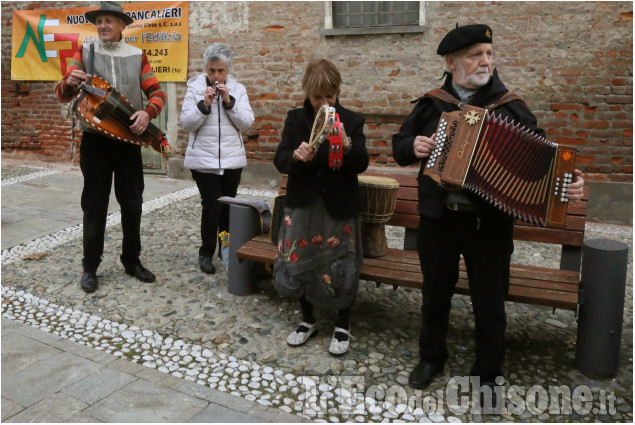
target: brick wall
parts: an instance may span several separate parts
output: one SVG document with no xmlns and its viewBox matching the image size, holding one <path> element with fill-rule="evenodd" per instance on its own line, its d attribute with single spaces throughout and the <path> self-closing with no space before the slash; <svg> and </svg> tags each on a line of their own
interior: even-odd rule
<svg viewBox="0 0 635 425">
<path fill-rule="evenodd" d="M 190 2 L 189 6 L 190 26 L 188 78 L 202 72 L 202 53 L 210 42 L 219 41 L 229 43 L 236 55 L 233 73 L 247 88 L 257 121 L 246 134 L 249 161 L 272 161 L 287 111 L 302 104 L 300 81 L 307 62 L 313 58 L 326 57 L 338 65 L 344 79 L 340 103 L 365 115 L 369 151 L 375 164 L 395 165 L 391 154 L 391 138 L 412 108 L 411 100 L 440 85 L 441 61 L 434 53 L 441 38 L 453 25 L 480 22 L 488 23 L 494 30 L 495 65 L 508 88 L 523 96 L 554 143 L 574 144 L 580 148 L 577 162 L 588 180 L 632 182 L 633 39 L 632 2 L 425 2 L 426 28 L 425 33 L 340 36 L 323 36 L 325 2 Z M 34 3 L 2 2 L 2 154 L 29 149 L 60 161 L 70 159 L 71 120 L 67 105 L 56 104 L 53 94 L 54 83 L 8 81 L 10 74 L 8 53 L 11 40 L 11 9 L 63 7 L 64 2 Z M 177 110 L 169 112 L 179 114 L 186 87 L 184 83 L 177 83 Z M 187 135 L 181 131 L 172 145 L 184 152 Z M 72 3 L 73 8 L 90 3 Z"/>
<path fill-rule="evenodd" d="M 54 94 L 55 82 L 21 81 L 11 81 L 12 12 L 16 9 L 25 10 L 37 10 L 63 7 L 70 2 L 3 2 L 1 30 L 2 54 L 1 75 L 2 79 L 1 100 L 1 143 L 3 156 L 32 157 L 43 161 L 70 162 L 72 154 L 79 154 L 78 145 L 72 146 L 72 140 L 79 142 L 82 133 L 77 129 L 73 130 L 73 120 L 68 104 L 60 104 Z M 89 3 L 73 3 L 78 7 Z"/>
</svg>

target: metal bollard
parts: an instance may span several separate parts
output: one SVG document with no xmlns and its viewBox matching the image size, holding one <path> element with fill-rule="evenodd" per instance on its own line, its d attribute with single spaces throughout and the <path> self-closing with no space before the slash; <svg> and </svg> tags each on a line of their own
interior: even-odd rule
<svg viewBox="0 0 635 425">
<path fill-rule="evenodd" d="M 240 296 L 249 295 L 254 293 L 259 289 L 257 284 L 259 269 L 250 261 L 240 261 L 236 256 L 236 251 L 245 243 L 260 233 L 260 218 L 258 212 L 255 208 L 243 205 L 234 204 L 230 204 L 230 229 L 228 285 L 228 293 Z"/>
<path fill-rule="evenodd" d="M 618 241 L 603 239 L 593 239 L 584 242 L 580 289 L 580 301 L 575 361 L 576 368 L 586 375 L 597 377 L 610 377 L 616 374 L 619 362 L 622 330 L 628 255 L 628 245 Z"/>
</svg>

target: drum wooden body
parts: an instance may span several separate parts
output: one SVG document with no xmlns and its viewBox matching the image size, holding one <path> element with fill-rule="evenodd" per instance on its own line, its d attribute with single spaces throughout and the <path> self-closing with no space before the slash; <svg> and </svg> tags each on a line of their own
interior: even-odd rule
<svg viewBox="0 0 635 425">
<path fill-rule="evenodd" d="M 358 177 L 360 187 L 362 196 L 362 210 L 361 217 L 362 221 L 369 223 L 384 223 L 388 221 L 394 212 L 399 184 L 397 180 L 389 178 L 376 176 L 365 176 L 363 175 Z"/>
<path fill-rule="evenodd" d="M 358 176 L 361 191 L 362 205 L 362 211 L 360 215 L 362 226 L 363 256 L 373 258 L 386 255 L 388 251 L 385 234 L 385 224 L 391 217 L 395 209 L 399 184 L 397 180 L 385 177 L 371 176 Z"/>
</svg>

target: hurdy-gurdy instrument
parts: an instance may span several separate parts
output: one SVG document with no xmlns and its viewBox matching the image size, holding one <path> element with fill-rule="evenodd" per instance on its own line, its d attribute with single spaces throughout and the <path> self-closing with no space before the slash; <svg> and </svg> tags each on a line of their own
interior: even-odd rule
<svg viewBox="0 0 635 425">
<path fill-rule="evenodd" d="M 150 122 L 144 132 L 139 135 L 132 133 L 130 129 L 131 122 L 130 117 L 137 111 L 131 104 L 117 89 L 101 78 L 93 76 L 78 86 L 80 90 L 74 101 L 73 109 L 79 120 L 90 129 L 115 140 L 141 146 L 150 146 L 165 157 L 171 154 L 172 150 L 161 130 Z"/>
</svg>

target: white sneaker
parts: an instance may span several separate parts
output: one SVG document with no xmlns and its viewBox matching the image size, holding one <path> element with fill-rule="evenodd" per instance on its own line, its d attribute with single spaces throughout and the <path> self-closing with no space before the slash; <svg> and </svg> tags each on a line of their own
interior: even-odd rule
<svg viewBox="0 0 635 425">
<path fill-rule="evenodd" d="M 301 322 L 296 330 L 290 333 L 287 339 L 287 343 L 289 346 L 296 347 L 305 344 L 308 339 L 316 335 L 318 331 L 317 323 L 311 324 L 305 322 Z"/>
<path fill-rule="evenodd" d="M 330 354 L 336 356 L 340 356 L 346 353 L 349 349 L 350 341 L 352 337 L 349 331 L 343 328 L 335 327 L 333 337 L 330 344 L 329 350 Z M 335 333 L 339 333 L 337 332 L 347 335 L 347 339 L 343 341 L 338 341 L 335 337 Z"/>
</svg>

